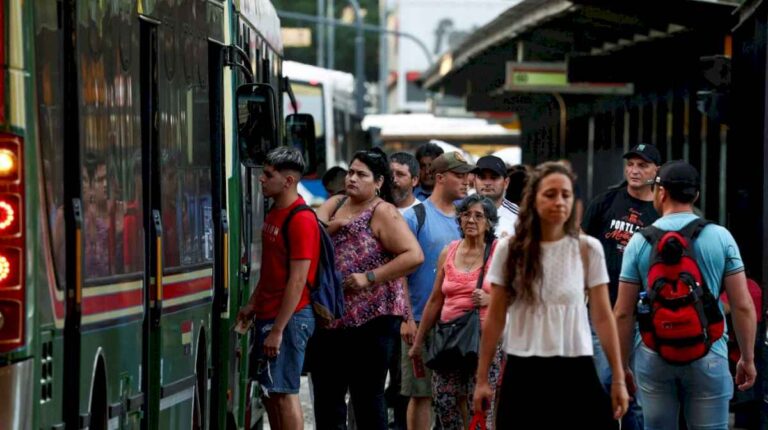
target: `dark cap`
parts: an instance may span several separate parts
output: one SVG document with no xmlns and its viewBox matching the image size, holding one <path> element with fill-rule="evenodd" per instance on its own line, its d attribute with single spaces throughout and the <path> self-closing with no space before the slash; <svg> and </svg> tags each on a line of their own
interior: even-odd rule
<svg viewBox="0 0 768 430">
<path fill-rule="evenodd" d="M 447 152 L 440 155 L 433 160 L 430 167 L 434 173 L 443 173 L 449 171 L 457 173 L 467 173 L 473 170 L 475 166 L 468 163 L 464 156 L 458 151 Z"/>
<path fill-rule="evenodd" d="M 661 156 L 658 150 L 655 145 L 650 144 L 640 143 L 632 148 L 626 153 L 623 156 L 624 159 L 630 158 L 634 156 L 641 158 L 647 162 L 651 162 L 657 165 L 661 165 Z"/>
<path fill-rule="evenodd" d="M 479 173 L 483 170 L 489 170 L 493 172 L 502 177 L 506 177 L 507 170 L 504 161 L 500 158 L 492 155 L 488 155 L 482 157 L 477 161 L 475 169 L 471 172 L 475 173 Z"/>
<path fill-rule="evenodd" d="M 698 191 L 700 186 L 700 179 L 698 171 L 690 164 L 682 160 L 676 160 L 665 163 L 660 169 L 655 182 L 666 188 L 673 188 L 682 191 Z"/>
</svg>

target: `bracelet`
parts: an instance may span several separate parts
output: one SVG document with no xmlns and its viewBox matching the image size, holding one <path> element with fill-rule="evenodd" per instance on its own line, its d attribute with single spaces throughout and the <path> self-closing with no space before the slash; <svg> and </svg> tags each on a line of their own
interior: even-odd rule
<svg viewBox="0 0 768 430">
<path fill-rule="evenodd" d="M 612 381 L 612 385 L 615 385 L 626 386 L 626 385 L 625 381 L 621 381 L 617 380 L 618 381 Z"/>
</svg>

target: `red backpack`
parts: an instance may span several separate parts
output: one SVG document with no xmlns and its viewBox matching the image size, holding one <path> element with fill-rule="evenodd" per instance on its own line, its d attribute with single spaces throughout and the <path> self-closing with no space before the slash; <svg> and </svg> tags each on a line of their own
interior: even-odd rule
<svg viewBox="0 0 768 430">
<path fill-rule="evenodd" d="M 711 345 L 724 334 L 724 317 L 719 308 L 717 298 L 705 284 L 694 254 L 693 244 L 699 234 L 709 222 L 698 218 L 678 231 L 663 231 L 651 225 L 640 232 L 652 247 L 650 255 L 650 266 L 647 276 L 647 290 L 641 292 L 637 310 L 640 332 L 645 345 L 658 353 L 663 359 L 672 364 L 687 364 L 704 356 L 709 352 Z"/>
</svg>

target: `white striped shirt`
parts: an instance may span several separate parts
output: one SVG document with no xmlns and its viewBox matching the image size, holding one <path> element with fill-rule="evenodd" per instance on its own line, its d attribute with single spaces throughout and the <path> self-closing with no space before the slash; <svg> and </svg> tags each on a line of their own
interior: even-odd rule
<svg viewBox="0 0 768 430">
<path fill-rule="evenodd" d="M 514 236 L 515 232 L 515 226 L 519 212 L 519 207 L 514 203 L 506 199 L 504 199 L 501 206 L 497 208 L 497 212 L 499 219 L 498 223 L 495 229 L 496 236 L 500 238 L 508 236 Z"/>
</svg>

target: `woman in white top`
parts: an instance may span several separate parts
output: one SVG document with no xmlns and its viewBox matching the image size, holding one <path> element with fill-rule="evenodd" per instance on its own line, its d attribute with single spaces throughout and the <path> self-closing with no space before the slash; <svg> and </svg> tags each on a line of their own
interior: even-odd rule
<svg viewBox="0 0 768 430">
<path fill-rule="evenodd" d="M 500 240 L 487 276 L 492 284 L 491 301 L 482 334 L 480 355 L 474 400 L 475 408 L 488 407 L 493 391 L 488 382 L 489 367 L 506 321 L 508 325 L 504 344 L 507 360 L 500 391 L 496 425 L 498 429 L 537 428 L 576 428 L 607 429 L 618 428 L 617 420 L 626 412 L 628 399 L 620 357 L 616 325 L 610 306 L 607 287 L 608 277 L 602 247 L 596 239 L 578 234 L 573 211 L 573 173 L 561 164 L 548 162 L 536 168 L 524 194 L 515 237 Z M 589 320 L 585 298 L 589 298 L 592 321 L 611 365 L 614 377 L 609 398 L 599 381 L 593 363 Z"/>
</svg>

